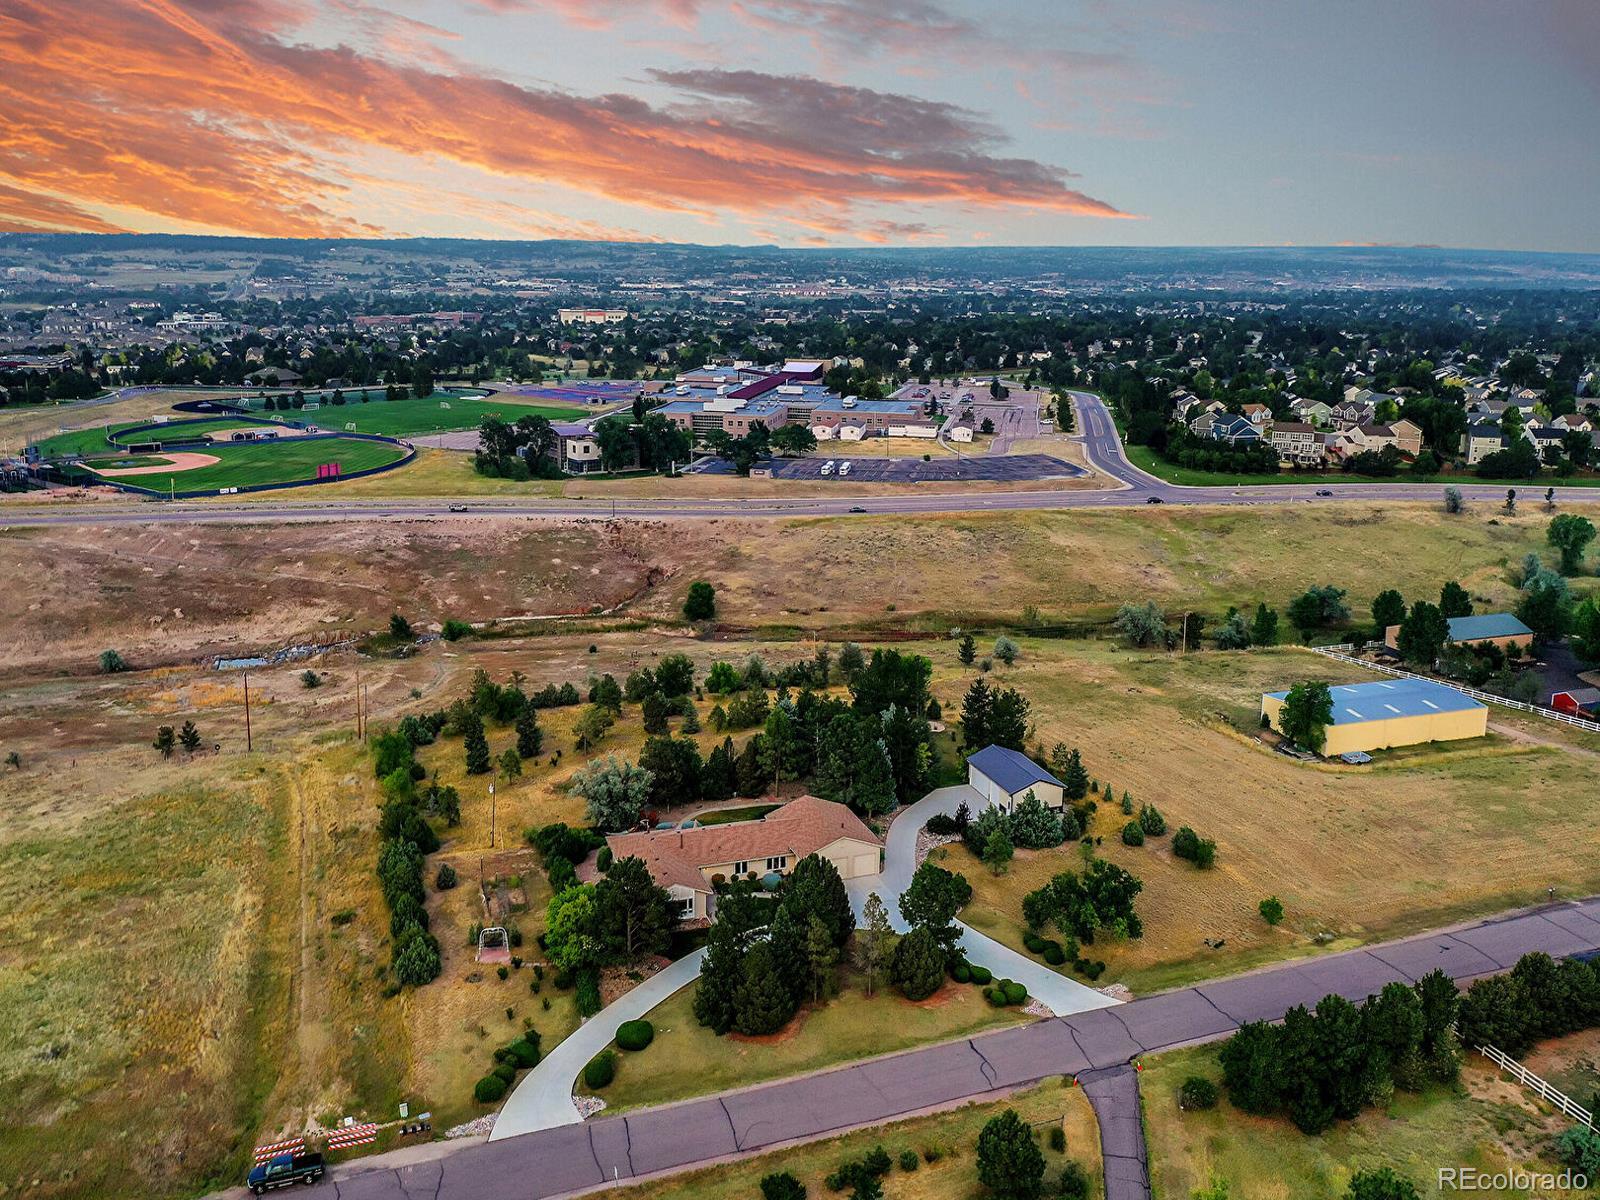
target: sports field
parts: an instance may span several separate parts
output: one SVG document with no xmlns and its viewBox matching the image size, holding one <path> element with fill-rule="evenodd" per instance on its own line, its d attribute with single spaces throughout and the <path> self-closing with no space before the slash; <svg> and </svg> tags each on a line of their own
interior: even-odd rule
<svg viewBox="0 0 1600 1200">
<path fill-rule="evenodd" d="M 406 450 L 396 445 L 351 438 L 319 438 L 216 445 L 205 452 L 219 460 L 213 464 L 167 475 L 159 473 L 139 476 L 133 483 L 153 490 L 200 491 L 271 484 L 283 484 L 316 478 L 319 464 L 338 461 L 345 475 L 392 463 L 403 457 Z"/>
<path fill-rule="evenodd" d="M 428 397 L 389 401 L 384 399 L 382 389 L 371 389 L 368 402 L 360 401 L 360 389 L 346 390 L 344 405 L 325 403 L 315 409 L 276 413 L 260 410 L 260 399 L 248 398 L 254 413 L 269 417 L 282 417 L 312 424 L 326 431 L 343 431 L 353 426 L 353 431 L 395 437 L 406 437 L 478 427 L 485 416 L 497 416 L 511 423 L 523 416 L 541 416 L 553 421 L 572 420 L 584 414 L 583 408 L 521 402 L 515 398 L 484 398 L 436 393 Z"/>
<path fill-rule="evenodd" d="M 46 458 L 80 455 L 88 456 L 107 451 L 111 445 L 130 445 L 156 441 L 199 440 L 209 433 L 224 429 L 234 429 L 253 422 L 232 414 L 183 420 L 176 419 L 155 428 L 149 428 L 151 421 L 120 422 L 111 425 L 71 431 L 39 442 L 39 452 Z M 142 431 L 130 436 L 125 432 L 134 428 Z"/>
</svg>

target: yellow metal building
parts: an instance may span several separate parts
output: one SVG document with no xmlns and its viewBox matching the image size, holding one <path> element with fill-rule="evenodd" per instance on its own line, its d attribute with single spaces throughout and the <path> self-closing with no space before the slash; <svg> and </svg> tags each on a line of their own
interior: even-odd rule
<svg viewBox="0 0 1600 1200">
<path fill-rule="evenodd" d="M 1459 740 L 1486 735 L 1488 710 L 1486 706 L 1452 687 L 1426 680 L 1397 678 L 1377 682 L 1332 686 L 1333 722 L 1326 729 L 1326 741 L 1322 754 L 1329 756 L 1438 741 Z M 1263 693 L 1261 711 L 1273 729 L 1281 731 L 1278 719 L 1288 692 Z"/>
</svg>

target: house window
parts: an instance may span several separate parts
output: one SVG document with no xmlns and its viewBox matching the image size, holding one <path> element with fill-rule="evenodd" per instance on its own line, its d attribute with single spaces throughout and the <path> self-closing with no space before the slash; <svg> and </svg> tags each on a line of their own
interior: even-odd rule
<svg viewBox="0 0 1600 1200">
<path fill-rule="evenodd" d="M 785 869 L 787 865 L 787 856 L 767 857 L 766 864 L 766 870 L 771 871 L 781 871 Z"/>
<path fill-rule="evenodd" d="M 746 874 L 749 869 L 748 861 L 739 861 L 734 864 L 733 870 L 734 876 L 740 876 Z"/>
<path fill-rule="evenodd" d="M 679 900 L 679 918 L 687 920 L 695 918 L 696 912 L 695 896 L 691 895 Z"/>
</svg>

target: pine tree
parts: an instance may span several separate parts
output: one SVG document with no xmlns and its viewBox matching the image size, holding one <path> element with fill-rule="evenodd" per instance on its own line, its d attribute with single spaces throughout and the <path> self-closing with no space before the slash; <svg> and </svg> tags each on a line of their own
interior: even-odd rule
<svg viewBox="0 0 1600 1200">
<path fill-rule="evenodd" d="M 863 910 L 863 923 L 854 935 L 853 961 L 865 980 L 867 996 L 872 997 L 890 952 L 892 930 L 885 905 L 877 892 L 869 894 Z"/>
<path fill-rule="evenodd" d="M 895 947 L 891 965 L 891 979 L 908 1000 L 919 1001 L 932 995 L 942 986 L 947 961 L 945 951 L 931 930 L 924 926 L 917 926 L 902 938 Z"/>
<path fill-rule="evenodd" d="M 808 923 L 805 947 L 812 983 L 813 1003 L 820 1003 L 823 996 L 831 991 L 832 981 L 832 970 L 839 958 L 839 952 L 828 926 L 817 915 L 812 915 Z"/>
<path fill-rule="evenodd" d="M 702 778 L 703 797 L 708 801 L 720 801 L 729 799 L 736 793 L 737 783 L 735 771 L 735 752 L 731 738 L 725 738 L 723 742 L 714 748 L 706 760 Z"/>
<path fill-rule="evenodd" d="M 1134 812 L 1134 808 L 1131 794 L 1125 789 L 1122 799 L 1122 811 L 1124 815 L 1130 815 Z"/>
<path fill-rule="evenodd" d="M 472 775 L 488 773 L 491 769 L 491 757 L 482 721 L 476 714 L 472 714 L 464 730 L 464 745 L 466 773 Z"/>
<path fill-rule="evenodd" d="M 543 733 L 538 721 L 537 711 L 532 704 L 524 704 L 515 721 L 516 749 L 523 759 L 528 760 L 537 758 L 542 750 Z"/>
<path fill-rule="evenodd" d="M 794 1000 L 778 972 L 770 944 L 757 942 L 746 955 L 741 971 L 741 981 L 734 995 L 734 1028 L 748 1036 L 760 1036 L 777 1032 L 794 1016 Z"/>
<path fill-rule="evenodd" d="M 961 639 L 958 646 L 958 658 L 963 666 L 971 666 L 976 659 L 976 644 L 972 633 L 967 633 Z"/>
<path fill-rule="evenodd" d="M 738 794 L 745 798 L 757 798 L 766 793 L 770 779 L 762 762 L 761 745 L 762 737 L 758 734 L 749 739 L 737 757 L 735 764 L 736 781 Z"/>
<path fill-rule="evenodd" d="M 896 797 L 895 781 L 887 748 L 882 739 L 875 739 L 864 748 L 854 794 L 854 807 L 865 816 L 879 815 L 889 812 L 895 807 Z"/>
<path fill-rule="evenodd" d="M 989 729 L 993 705 L 993 693 L 981 677 L 973 682 L 963 697 L 961 722 L 964 743 L 969 753 L 988 745 L 991 740 Z"/>
<path fill-rule="evenodd" d="M 193 721 L 186 720 L 178 733 L 178 740 L 185 751 L 191 754 L 200 748 L 201 742 L 201 737 Z"/>
<path fill-rule="evenodd" d="M 1069 800 L 1082 800 L 1088 795 L 1090 781 L 1081 760 L 1080 752 L 1075 747 L 1069 754 L 1065 771 L 1063 776 L 1064 794 Z"/>
<path fill-rule="evenodd" d="M 173 728 L 169 725 L 163 725 L 158 728 L 153 744 L 163 757 L 171 757 L 176 741 Z"/>
</svg>

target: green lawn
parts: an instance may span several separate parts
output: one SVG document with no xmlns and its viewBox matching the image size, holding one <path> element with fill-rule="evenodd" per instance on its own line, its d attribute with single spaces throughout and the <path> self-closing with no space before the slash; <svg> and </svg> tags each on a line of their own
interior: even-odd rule
<svg viewBox="0 0 1600 1200">
<path fill-rule="evenodd" d="M 977 987 L 949 982 L 931 999 L 913 1004 L 885 985 L 869 1000 L 852 974 L 838 995 L 818 1009 L 805 1008 L 790 1027 L 771 1037 L 746 1039 L 731 1035 L 719 1037 L 697 1023 L 692 1013 L 693 986 L 686 987 L 647 1014 L 657 1029 L 654 1042 L 637 1055 L 620 1052 L 616 1080 L 601 1092 L 611 1110 L 668 1102 L 837 1065 L 857 1059 L 968 1035 L 976 1031 L 1035 1019 L 1016 1009 L 992 1009 Z"/>
<path fill-rule="evenodd" d="M 495 415 L 511 423 L 523 416 L 542 416 L 552 421 L 575 420 L 587 411 L 579 406 L 569 407 L 521 402 L 513 398 L 488 399 L 437 393 L 429 397 L 390 401 L 384 399 L 382 388 L 371 390 L 372 399 L 365 403 L 359 401 L 360 389 L 347 390 L 345 405 L 322 404 L 318 409 L 271 413 L 261 410 L 262 416 L 283 417 L 315 424 L 323 430 L 342 431 L 352 424 L 355 432 L 410 438 L 434 432 L 476 429 L 485 416 Z M 253 409 L 261 402 L 251 399 Z"/>
<path fill-rule="evenodd" d="M 1153 1194 L 1177 1200 L 1217 1179 L 1227 1182 L 1232 1200 L 1342 1200 L 1353 1172 L 1387 1166 L 1411 1180 L 1423 1195 L 1435 1194 L 1438 1167 L 1473 1167 L 1488 1174 L 1512 1168 L 1559 1171 L 1548 1155 L 1552 1135 L 1561 1125 L 1519 1089 L 1497 1078 L 1482 1059 L 1467 1059 L 1459 1092 L 1439 1087 L 1419 1095 L 1397 1092 L 1387 1107 L 1371 1109 L 1317 1137 L 1305 1137 L 1286 1119 L 1257 1119 L 1232 1108 L 1225 1098 L 1210 1112 L 1184 1112 L 1176 1099 L 1184 1079 L 1195 1074 L 1221 1083 L 1216 1046 L 1167 1053 L 1145 1060 L 1141 1083 Z M 1473 1194 L 1496 1197 L 1527 1197 L 1527 1191 L 1481 1189 Z"/>
<path fill-rule="evenodd" d="M 220 459 L 216 464 L 186 471 L 128 477 L 120 481 L 155 490 L 199 491 L 264 484 L 279 484 L 315 478 L 318 464 L 338 461 L 346 474 L 395 462 L 406 454 L 403 448 L 389 444 L 355 439 L 288 439 L 277 441 L 217 445 L 204 451 Z"/>
</svg>

